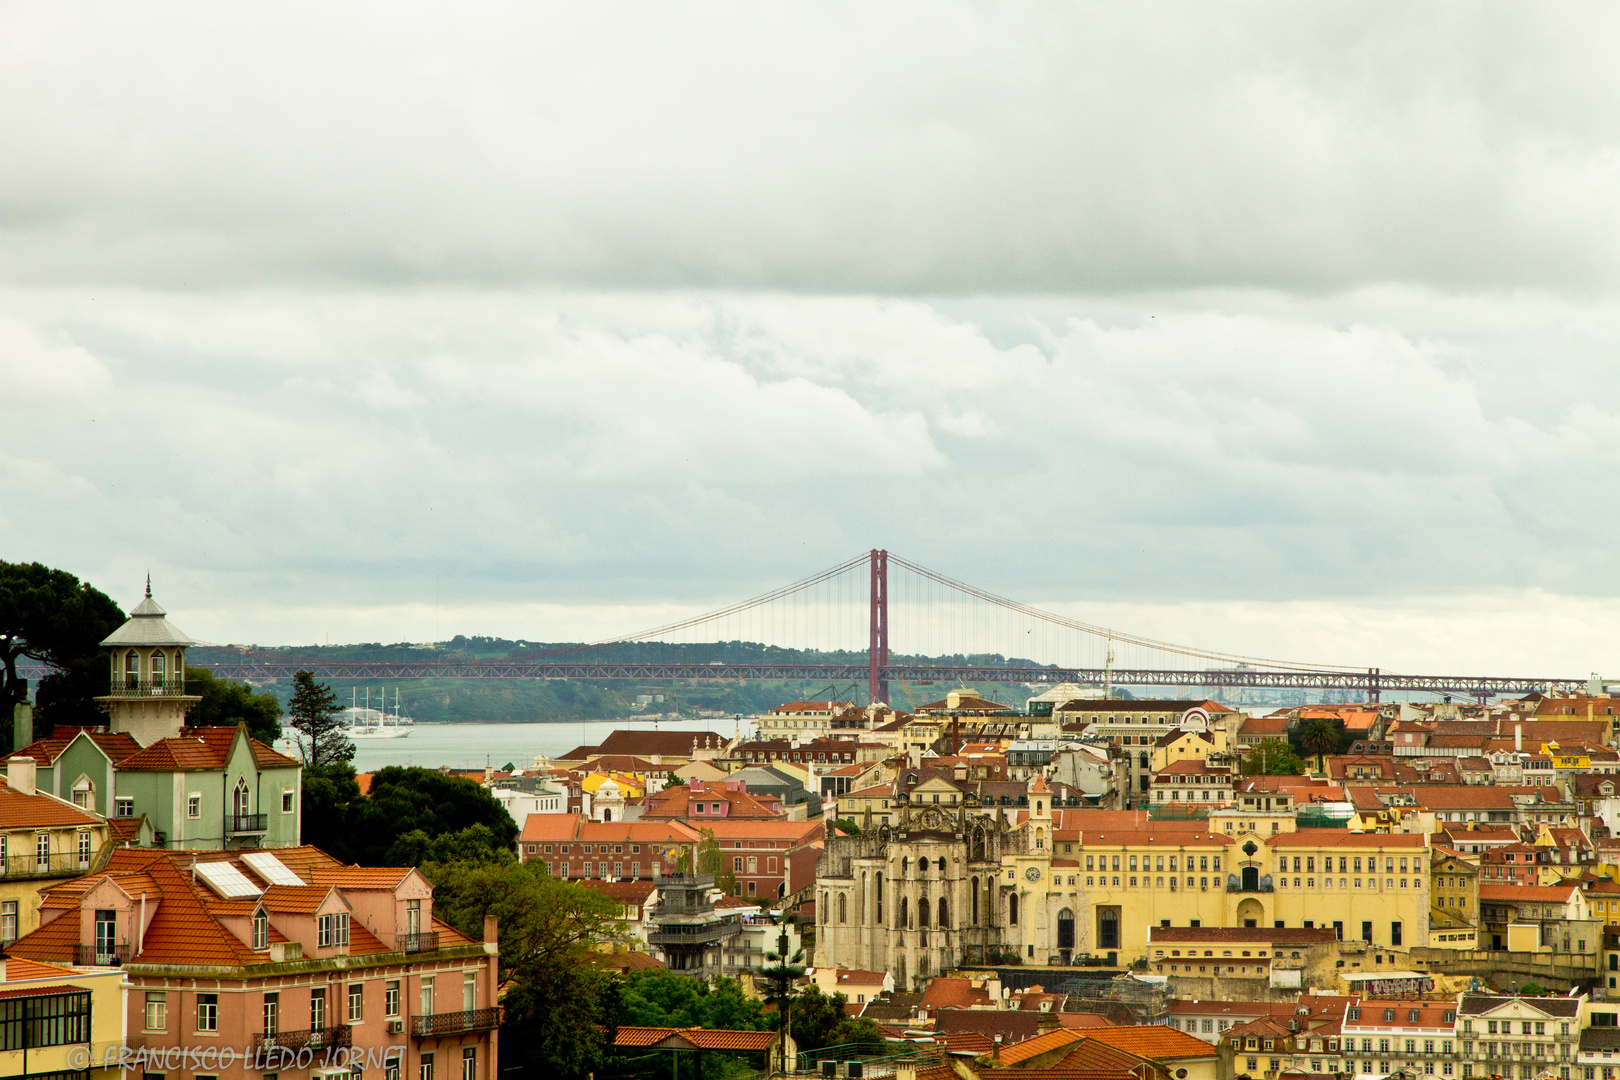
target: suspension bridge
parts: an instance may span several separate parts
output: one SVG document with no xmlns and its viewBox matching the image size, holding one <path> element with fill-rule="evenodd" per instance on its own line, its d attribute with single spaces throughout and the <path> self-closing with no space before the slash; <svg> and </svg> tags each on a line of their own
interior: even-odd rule
<svg viewBox="0 0 1620 1080">
<path fill-rule="evenodd" d="M 1570 678 L 1400 674 L 1373 667 L 1294 662 L 1225 653 L 1138 636 L 1029 606 L 937 573 L 885 550 L 874 549 L 834 567 L 741 602 L 662 626 L 598 642 L 529 650 L 523 656 L 484 660 L 443 659 L 391 662 L 358 662 L 289 658 L 275 650 L 238 649 L 239 658 L 203 663 L 218 677 L 259 680 L 290 677 L 298 671 L 339 679 L 809 680 L 864 685 L 872 701 L 890 702 L 890 684 L 1075 684 L 1104 687 L 1145 687 L 1197 692 L 1220 689 L 1295 690 L 1356 693 L 1373 702 L 1388 692 L 1447 694 L 1478 698 L 1587 688 L 1588 680 Z"/>
</svg>

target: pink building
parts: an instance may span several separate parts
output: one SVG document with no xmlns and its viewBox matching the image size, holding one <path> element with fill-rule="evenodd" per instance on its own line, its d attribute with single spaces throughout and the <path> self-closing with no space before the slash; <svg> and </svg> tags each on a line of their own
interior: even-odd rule
<svg viewBox="0 0 1620 1080">
<path fill-rule="evenodd" d="M 258 851 L 196 852 L 120 849 L 105 870 L 65 882 L 43 894 L 40 928 L 16 941 L 9 954 L 45 962 L 123 968 L 129 986 L 126 1045 L 142 1057 L 136 1071 L 235 1080 L 271 1074 L 368 1080 L 495 1080 L 497 963 L 493 919 L 484 926 L 483 941 L 471 941 L 433 917 L 432 887 L 415 869 L 347 867 L 314 847 Z M 198 1047 L 215 1051 L 207 1058 L 153 1062 L 150 1055 Z"/>
</svg>

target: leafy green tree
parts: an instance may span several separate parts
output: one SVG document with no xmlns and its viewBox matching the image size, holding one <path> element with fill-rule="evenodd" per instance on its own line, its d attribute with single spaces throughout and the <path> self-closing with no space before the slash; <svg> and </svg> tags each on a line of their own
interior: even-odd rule
<svg viewBox="0 0 1620 1080">
<path fill-rule="evenodd" d="M 341 710 L 335 694 L 327 684 L 316 681 L 309 671 L 295 673 L 293 692 L 287 711 L 289 725 L 297 731 L 295 739 L 305 765 L 314 767 L 351 762 L 355 753 L 355 746 L 340 726 L 337 715 Z"/>
<path fill-rule="evenodd" d="M 730 896 L 738 895 L 739 887 L 729 859 L 721 848 L 712 829 L 703 828 L 699 831 L 702 838 L 697 848 L 697 856 L 698 874 L 713 874 L 716 886 Z"/>
<path fill-rule="evenodd" d="M 350 826 L 363 799 L 355 770 L 346 762 L 303 769 L 301 812 L 302 839 L 347 863 L 358 862 L 358 853 Z"/>
<path fill-rule="evenodd" d="M 1267 738 L 1250 748 L 1243 760 L 1242 771 L 1248 775 L 1299 775 L 1305 772 L 1305 763 L 1285 740 L 1277 738 Z"/>
<path fill-rule="evenodd" d="M 500 979 L 511 984 L 503 1000 L 507 1014 L 500 1041 L 500 1074 L 516 1068 L 531 1076 L 579 1077 L 591 1072 L 606 1076 L 607 1058 L 623 1007 L 620 983 L 616 975 L 585 962 L 595 945 L 622 939 L 618 904 L 601 892 L 547 875 L 543 864 L 450 862 L 425 865 L 421 870 L 433 882 L 435 914 L 464 934 L 480 940 L 485 916 L 497 918 Z"/>
<path fill-rule="evenodd" d="M 859 1043 L 883 1045 L 888 1037 L 888 1032 L 871 1019 L 863 1017 L 846 1017 L 835 1027 L 829 1037 L 828 1045 L 843 1045 L 853 1043 Z"/>
<path fill-rule="evenodd" d="M 386 864 L 393 845 L 405 834 L 419 830 L 431 837 L 459 833 L 480 823 L 488 829 L 498 846 L 513 851 L 519 830 L 503 806 L 490 792 L 475 781 L 426 768 L 389 766 L 372 775 L 368 797 L 356 803 L 348 826 L 352 834 L 350 845 L 358 862 L 369 866 Z"/>
<path fill-rule="evenodd" d="M 252 738 L 271 745 L 283 735 L 280 721 L 283 711 L 279 700 L 271 694 L 257 693 L 246 683 L 218 679 L 207 669 L 188 666 L 186 670 L 187 692 L 201 696 L 202 700 L 190 708 L 185 721 L 192 726 L 233 726 L 244 722 Z"/>
<path fill-rule="evenodd" d="M 454 862 L 482 864 L 515 862 L 517 857 L 509 844 L 504 844 L 489 826 L 480 822 L 454 833 L 431 835 L 420 828 L 401 835 L 390 847 L 385 859 L 389 866 L 420 866 L 424 864 Z"/>
<path fill-rule="evenodd" d="M 833 826 L 846 835 L 853 837 L 858 837 L 861 833 L 861 829 L 858 823 L 854 819 L 846 818 L 840 818 L 833 821 Z"/>
<path fill-rule="evenodd" d="M 662 970 L 632 973 L 624 978 L 622 1024 L 636 1026 L 656 1026 L 699 1027 L 739 1030 L 769 1030 L 773 1020 L 759 1000 L 745 995 L 735 980 L 723 977 L 709 982 Z"/>
<path fill-rule="evenodd" d="M 54 671 L 43 679 L 35 694 L 39 715 L 35 731 L 44 731 L 56 724 L 106 724 L 108 716 L 93 696 L 108 693 L 108 665 L 99 643 L 125 622 L 125 614 L 111 598 L 69 573 L 36 563 L 0 562 L 0 730 L 9 746 L 14 706 L 27 698 L 24 680 L 16 674 L 18 661 L 25 658 L 50 666 Z"/>
<path fill-rule="evenodd" d="M 834 1034 L 847 1017 L 844 1007 L 847 999 L 843 993 L 825 994 L 813 982 L 795 995 L 791 1009 L 792 1035 L 801 1051 L 812 1050 L 835 1044 Z"/>
<path fill-rule="evenodd" d="M 685 778 L 672 773 L 667 778 L 665 782 L 665 789 L 680 786 L 686 786 L 686 782 Z"/>
<path fill-rule="evenodd" d="M 1304 750 L 1317 756 L 1319 770 L 1325 769 L 1325 755 L 1336 751 L 1340 744 L 1344 731 L 1344 723 L 1324 717 L 1315 717 L 1304 722 L 1298 733 L 1300 744 Z"/>
</svg>

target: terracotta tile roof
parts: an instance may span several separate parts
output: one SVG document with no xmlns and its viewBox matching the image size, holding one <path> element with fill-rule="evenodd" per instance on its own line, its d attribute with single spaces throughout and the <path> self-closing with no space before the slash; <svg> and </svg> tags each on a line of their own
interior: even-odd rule
<svg viewBox="0 0 1620 1080">
<path fill-rule="evenodd" d="M 687 843 L 699 841 L 702 836 L 682 821 L 661 821 L 597 822 L 588 820 L 581 814 L 529 814 L 525 821 L 521 842 L 567 841 L 598 842 L 654 842 Z"/>
<path fill-rule="evenodd" d="M 1002 1066 L 1011 1066 L 1082 1040 L 1085 1036 L 1074 1030 L 1061 1027 L 1045 1033 L 1004 1048 L 999 1059 Z"/>
<path fill-rule="evenodd" d="M 729 740 L 715 732 L 652 731 L 619 729 L 613 732 L 594 748 L 580 748 L 603 755 L 624 755 L 646 757 L 657 755 L 663 757 L 690 757 L 695 744 L 704 747 L 713 746 L 719 748 L 726 746 Z"/>
<path fill-rule="evenodd" d="M 8 755 L 7 759 L 18 757 L 32 757 L 40 766 L 53 764 L 57 758 L 78 735 L 82 732 L 114 762 L 118 763 L 140 750 L 141 746 L 135 739 L 126 733 L 111 733 L 99 728 L 62 726 L 54 729 L 51 735 L 44 739 L 38 740 Z"/>
<path fill-rule="evenodd" d="M 758 1052 L 769 1049 L 775 1041 L 777 1033 L 769 1031 L 745 1031 L 718 1029 L 621 1026 L 617 1029 L 614 1046 L 644 1047 L 656 1045 L 669 1038 L 702 1049 Z"/>
<path fill-rule="evenodd" d="M 6 964 L 6 981 L 29 980 L 47 978 L 71 977 L 78 973 L 68 967 L 42 963 L 19 957 L 10 957 Z"/>
<path fill-rule="evenodd" d="M 766 800 L 745 792 L 723 788 L 710 788 L 694 789 L 688 785 L 668 789 L 648 798 L 643 810 L 642 820 L 655 819 L 706 819 L 707 815 L 691 813 L 691 802 L 709 803 L 724 802 L 728 804 L 725 817 L 780 818 L 785 815 L 775 807 L 780 806 L 780 800 L 773 798 Z M 714 815 L 717 820 L 723 815 Z"/>
<path fill-rule="evenodd" d="M 282 913 L 303 914 L 314 914 L 326 901 L 332 891 L 332 885 L 283 886 L 271 884 L 257 901 L 250 902 L 245 906 L 254 907 L 260 902 L 269 911 Z"/>
<path fill-rule="evenodd" d="M 41 987 L 37 986 L 21 987 L 9 989 L 0 989 L 0 999 L 25 996 L 39 996 L 56 994 L 85 993 L 89 992 L 85 987 L 63 984 Z"/>
<path fill-rule="evenodd" d="M 618 881 L 611 882 L 594 879 L 580 879 L 574 883 L 591 889 L 623 905 L 644 906 L 656 888 L 655 882 L 648 880 Z"/>
<path fill-rule="evenodd" d="M 995 1047 L 993 1041 L 982 1033 L 965 1031 L 946 1033 L 941 1037 L 948 1053 L 975 1056 L 989 1056 Z"/>
<path fill-rule="evenodd" d="M 0 829 L 12 829 L 87 826 L 98 824 L 102 819 L 65 801 L 43 793 L 25 795 L 16 791 L 4 779 L 0 777 Z"/>
<path fill-rule="evenodd" d="M 1141 1063 L 1143 1059 L 1136 1054 L 1110 1045 L 1100 1040 L 1086 1038 L 1061 1059 L 1058 1067 L 1092 1071 L 1128 1071 Z M 1112 1023 L 1085 1028 L 1081 1033 L 1089 1036 L 1098 1028 L 1112 1028 Z"/>
<path fill-rule="evenodd" d="M 366 867 L 337 865 L 329 867 L 314 868 L 308 873 L 298 875 L 306 881 L 318 886 L 334 886 L 349 890 L 395 890 L 414 869 L 407 867 Z"/>
<path fill-rule="evenodd" d="M 858 986 L 881 985 L 885 980 L 887 973 L 856 969 L 850 969 L 838 968 L 836 972 L 836 981 L 839 986 L 848 985 Z"/>
<path fill-rule="evenodd" d="M 1150 1060 L 1214 1056 L 1217 1052 L 1215 1047 L 1195 1037 L 1163 1025 L 1143 1025 L 1139 1026 L 1087 1029 L 1086 1037 Z"/>
<path fill-rule="evenodd" d="M 1482 884 L 1479 889 L 1480 901 L 1558 903 L 1567 902 L 1580 889 L 1574 885 L 1542 886 L 1516 885 L 1490 885 Z"/>
<path fill-rule="evenodd" d="M 224 768 L 240 729 L 231 727 L 192 727 L 179 737 L 162 739 L 119 762 L 120 769 L 154 771 L 210 771 Z M 260 768 L 297 767 L 299 763 L 257 740 L 247 737 L 255 762 Z"/>
<path fill-rule="evenodd" d="M 989 1005 L 988 991 L 982 986 L 975 988 L 969 978 L 935 977 L 925 987 L 920 1007 L 926 1009 L 949 1008 L 967 1008 L 976 1005 Z"/>
<path fill-rule="evenodd" d="M 1061 1027 L 1083 1029 L 1088 1028 L 1112 1026 L 1112 1021 L 1100 1014 L 1084 1012 L 1073 1012 L 1063 1011 L 1056 1014 Z"/>
</svg>

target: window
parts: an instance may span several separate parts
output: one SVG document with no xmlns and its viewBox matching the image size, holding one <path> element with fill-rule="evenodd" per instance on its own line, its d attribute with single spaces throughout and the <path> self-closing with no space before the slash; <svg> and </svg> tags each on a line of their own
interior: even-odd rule
<svg viewBox="0 0 1620 1080">
<path fill-rule="evenodd" d="M 129 818 L 135 816 L 134 809 L 134 801 L 132 797 L 116 797 L 114 801 L 115 810 L 114 816 L 120 818 Z"/>
<path fill-rule="evenodd" d="M 279 992 L 266 992 L 263 997 L 262 1016 L 263 1030 L 266 1035 L 275 1034 L 279 1031 Z"/>
<path fill-rule="evenodd" d="M 385 985 L 384 1016 L 390 1018 L 398 1018 L 400 1014 L 400 982 L 396 980 L 390 980 Z"/>
<path fill-rule="evenodd" d="M 420 1001 L 420 1014 L 426 1016 L 434 1014 L 434 1002 L 435 992 L 434 979 L 430 977 L 424 977 L 421 982 Z"/>
<path fill-rule="evenodd" d="M 188 818 L 199 818 L 201 815 L 201 797 L 200 793 L 192 793 L 188 795 L 186 804 L 187 808 L 186 812 Z"/>
<path fill-rule="evenodd" d="M 8 999 L 0 1002 L 0 1050 L 11 1051 L 89 1041 L 90 1004 L 88 992 L 69 992 Z"/>
<path fill-rule="evenodd" d="M 463 1048 L 462 1055 L 462 1069 L 461 1080 L 476 1080 L 476 1047 L 468 1046 Z"/>
<path fill-rule="evenodd" d="M 269 926 L 267 913 L 262 907 L 254 912 L 251 923 L 251 948 L 255 950 L 264 950 L 268 948 L 268 932 Z"/>
<path fill-rule="evenodd" d="M 79 869 L 87 869 L 90 863 L 92 836 L 87 830 L 77 834 L 77 844 Z"/>
<path fill-rule="evenodd" d="M 293 813 L 295 806 L 295 792 L 291 789 L 284 789 L 281 794 L 281 808 L 283 813 Z"/>
<path fill-rule="evenodd" d="M 196 1030 L 200 1032 L 216 1032 L 218 1028 L 218 993 L 198 993 L 197 998 L 197 1007 Z"/>
<path fill-rule="evenodd" d="M 419 1080 L 433 1080 L 433 1073 L 434 1055 L 431 1053 L 424 1053 L 420 1055 L 419 1076 Z"/>
<path fill-rule="evenodd" d="M 145 1031 L 160 1032 L 166 1030 L 166 992 L 146 992 L 145 997 L 144 1025 Z"/>
<path fill-rule="evenodd" d="M 349 917 L 346 912 L 319 916 L 318 925 L 318 947 L 341 947 L 349 944 Z"/>
<path fill-rule="evenodd" d="M 36 835 L 36 848 L 35 852 L 36 868 L 40 870 L 45 870 L 49 869 L 50 845 L 50 837 L 48 833 L 41 832 Z"/>
<path fill-rule="evenodd" d="M 16 940 L 18 933 L 18 922 L 19 902 L 14 900 L 0 902 L 0 945 L 7 944 Z"/>
<path fill-rule="evenodd" d="M 363 1022 L 363 1009 L 364 999 L 362 983 L 353 983 L 348 986 L 347 999 L 348 1005 L 347 1014 L 348 1022 L 352 1024 Z"/>
<path fill-rule="evenodd" d="M 464 1012 L 470 1012 L 476 1009 L 476 999 L 477 975 L 473 972 L 464 973 L 462 1008 Z"/>
</svg>

